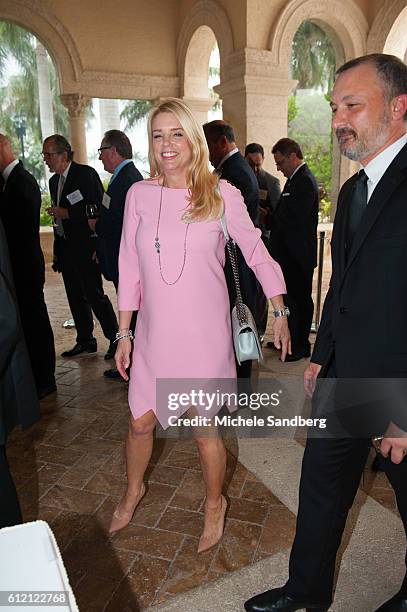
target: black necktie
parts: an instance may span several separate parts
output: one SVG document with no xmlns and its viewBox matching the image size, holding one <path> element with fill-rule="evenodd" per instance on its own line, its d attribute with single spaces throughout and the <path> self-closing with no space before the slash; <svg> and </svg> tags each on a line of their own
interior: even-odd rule
<svg viewBox="0 0 407 612">
<path fill-rule="evenodd" d="M 359 173 L 354 185 L 349 204 L 348 225 L 348 231 L 347 250 L 349 251 L 353 241 L 356 232 L 360 224 L 362 217 L 367 205 L 367 185 L 368 177 L 363 169 Z"/>
</svg>

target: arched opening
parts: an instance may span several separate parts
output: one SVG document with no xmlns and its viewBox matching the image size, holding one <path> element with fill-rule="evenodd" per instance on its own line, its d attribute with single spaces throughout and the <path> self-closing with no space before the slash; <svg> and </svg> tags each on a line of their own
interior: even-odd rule
<svg viewBox="0 0 407 612">
<path fill-rule="evenodd" d="M 35 177 L 44 190 L 46 186 L 47 173 L 40 154 L 43 139 L 56 132 L 68 136 L 68 114 L 59 97 L 59 84 L 56 67 L 46 49 L 39 39 L 26 29 L 8 21 L 0 21 L 0 58 L 1 80 L 0 119 L 1 130 L 12 140 L 15 152 L 22 160 L 26 167 Z"/>
<path fill-rule="evenodd" d="M 204 124 L 208 119 L 208 112 L 214 107 L 219 107 L 218 95 L 213 92 L 213 87 L 219 83 L 220 67 L 219 52 L 215 35 L 213 31 L 210 27 L 203 25 L 196 29 L 189 42 L 186 53 L 185 58 L 183 78 L 183 98 L 190 106 L 199 121 Z"/>
<path fill-rule="evenodd" d="M 369 26 L 365 17 L 359 7 L 351 0 L 330 0 L 330 3 L 323 3 L 319 0 L 292 0 L 284 8 L 270 33 L 269 46 L 275 66 L 275 73 L 282 79 L 286 79 L 287 84 L 291 81 L 288 77 L 291 72 L 290 68 L 291 64 L 292 44 L 295 34 L 302 23 L 306 20 L 311 21 L 318 26 L 327 34 L 335 52 L 336 65 L 340 66 L 346 61 L 363 54 L 366 52 L 366 40 Z M 331 218 L 334 214 L 340 185 L 355 171 L 355 163 L 340 156 L 339 149 L 334 138 L 332 148 L 332 182 L 331 193 L 332 201 Z M 277 97 L 276 102 L 280 102 L 282 96 Z"/>
<path fill-rule="evenodd" d="M 299 142 L 303 152 L 305 160 L 316 178 L 320 188 L 321 201 L 320 220 L 328 220 L 330 216 L 333 172 L 338 173 L 339 168 L 333 168 L 333 141 L 331 127 L 331 113 L 328 102 L 330 92 L 333 84 L 336 66 L 336 55 L 334 47 L 329 36 L 322 27 L 313 21 L 306 20 L 300 26 L 294 36 L 292 46 L 291 71 L 291 78 L 297 81 L 296 87 L 288 102 L 288 136 Z"/>
<path fill-rule="evenodd" d="M 407 39 L 406 35 L 407 29 L 407 7 L 401 11 L 391 28 L 387 37 L 383 50 L 384 53 L 395 55 L 404 61 L 407 61 Z"/>
</svg>

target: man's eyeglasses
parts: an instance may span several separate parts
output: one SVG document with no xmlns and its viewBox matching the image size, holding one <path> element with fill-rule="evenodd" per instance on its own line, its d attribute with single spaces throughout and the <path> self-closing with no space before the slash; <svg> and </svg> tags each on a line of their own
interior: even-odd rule
<svg viewBox="0 0 407 612">
<path fill-rule="evenodd" d="M 47 159 L 55 155 L 58 155 L 62 153 L 60 152 L 42 152 L 41 155 L 43 159 Z"/>
<path fill-rule="evenodd" d="M 108 149 L 109 149 L 113 146 L 111 145 L 109 146 L 105 146 L 101 147 L 98 149 L 97 150 L 100 157 L 102 151 Z"/>
</svg>

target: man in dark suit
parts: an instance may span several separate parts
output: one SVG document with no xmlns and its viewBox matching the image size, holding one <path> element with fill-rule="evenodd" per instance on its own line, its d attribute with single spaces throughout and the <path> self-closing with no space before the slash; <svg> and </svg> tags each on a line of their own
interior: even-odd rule
<svg viewBox="0 0 407 612">
<path fill-rule="evenodd" d="M 91 229 L 96 231 L 98 237 L 96 243 L 98 260 L 103 276 L 108 280 L 113 282 L 116 289 L 118 288 L 118 262 L 125 204 L 127 192 L 132 184 L 143 179 L 142 175 L 135 166 L 132 160 L 132 148 L 129 138 L 120 130 L 110 130 L 105 133 L 98 151 L 105 170 L 112 174 L 107 191 L 103 197 L 98 220 L 87 220 Z M 117 369 L 113 368 L 104 372 L 105 377 L 123 380 Z M 137 315 L 136 311 L 132 317 L 131 327 L 134 332 Z"/>
<path fill-rule="evenodd" d="M 257 179 L 259 190 L 259 202 L 260 212 L 265 218 L 269 217 L 276 208 L 281 194 L 280 183 L 279 179 L 263 169 L 264 157 L 264 149 L 262 145 L 257 143 L 250 143 L 245 148 L 245 158 L 253 170 Z"/>
<path fill-rule="evenodd" d="M 318 187 L 315 178 L 304 161 L 302 152 L 297 142 L 284 137 L 276 143 L 272 150 L 277 168 L 288 178 L 276 208 L 269 221 L 270 233 L 270 254 L 281 266 L 287 286 L 286 303 L 290 311 L 289 324 L 292 346 L 292 354 L 286 356 L 286 361 L 294 361 L 310 356 L 310 345 L 309 338 L 314 307 L 312 297 L 312 282 L 314 269 L 317 264 L 317 232 L 319 197 Z"/>
<path fill-rule="evenodd" d="M 245 202 L 250 217 L 256 226 L 258 221 L 259 190 L 256 178 L 251 168 L 236 146 L 233 128 L 223 120 L 215 120 L 205 124 L 203 127 L 209 150 L 210 160 L 220 177 L 227 180 L 239 189 Z M 237 247 L 237 253 L 241 290 L 244 303 L 253 311 L 255 304 L 257 286 L 254 274 L 247 265 L 240 250 Z M 228 286 L 231 307 L 234 306 L 236 297 L 231 267 L 228 257 L 226 257 L 225 273 Z M 252 361 L 245 361 L 241 365 L 237 364 L 237 378 L 246 379 L 251 377 Z"/>
<path fill-rule="evenodd" d="M 0 169 L 1 177 L 5 182 L 0 204 L 0 217 L 3 223 L 7 239 L 12 265 L 16 294 L 25 338 L 37 389 L 38 396 L 42 398 L 56 390 L 55 377 L 55 355 L 54 338 L 44 298 L 45 268 L 44 259 L 40 244 L 39 229 L 41 198 L 40 190 L 33 176 L 25 170 L 23 164 L 15 158 L 10 141 L 6 136 L 0 134 Z"/>
<path fill-rule="evenodd" d="M 62 354 L 63 357 L 71 357 L 86 352 L 96 352 L 97 348 L 96 340 L 93 336 L 93 324 L 92 309 L 100 323 L 104 334 L 110 343 L 105 359 L 113 358 L 116 346 L 113 342 L 118 328 L 117 319 L 110 300 L 104 293 L 101 275 L 95 256 L 95 240 L 91 235 L 87 220 L 86 205 L 93 204 L 99 207 L 103 196 L 103 187 L 96 171 L 89 166 L 78 164 L 73 161 L 73 152 L 69 143 L 63 136 L 53 135 L 44 140 L 43 147 L 43 156 L 50 171 L 55 173 L 51 178 L 49 183 L 52 205 L 48 211 L 55 219 L 54 246 L 54 266 L 62 273 L 68 300 L 77 331 L 76 346 Z"/>
<path fill-rule="evenodd" d="M 245 158 L 255 173 L 259 188 L 259 225 L 262 232 L 262 238 L 268 249 L 269 246 L 269 220 L 273 212 L 276 208 L 281 194 L 280 183 L 279 179 L 264 170 L 262 166 L 264 162 L 264 149 L 262 145 L 257 143 L 250 143 L 245 148 Z M 266 299 L 259 283 L 257 283 L 257 288 L 255 309 L 253 313 L 261 340 L 266 330 L 268 319 L 268 300 Z"/>
<path fill-rule="evenodd" d="M 247 601 L 244 608 L 251 612 L 289 612 L 303 608 L 327 611 L 332 600 L 335 561 L 348 513 L 356 493 L 370 448 L 370 435 L 382 434 L 376 442 L 383 457 L 383 467 L 394 489 L 401 518 L 407 532 L 407 415 L 406 406 L 407 350 L 407 205 L 407 66 L 393 55 L 373 54 L 350 61 L 338 70 L 331 100 L 334 128 L 342 154 L 361 163 L 363 169 L 344 184 L 340 192 L 332 240 L 332 277 L 311 362 L 304 374 L 305 391 L 313 398 L 313 411 L 328 413 L 329 438 L 308 436 L 303 462 L 296 536 L 291 553 L 289 579 L 285 587 L 268 591 Z M 407 572 L 399 592 L 379 608 L 377 612 L 405 612 L 407 608 Z M 335 392 L 326 396 L 329 402 L 322 401 L 327 382 Z M 349 600 L 348 610 L 356 609 Z"/>
<path fill-rule="evenodd" d="M 15 487 L 9 468 L 6 453 L 6 442 L 8 434 L 19 424 L 25 429 L 37 421 L 40 416 L 35 383 L 33 377 L 22 332 L 17 303 L 13 282 L 13 276 L 7 246 L 7 241 L 1 220 L 0 222 L 0 344 L 1 348 L 0 353 L 0 528 L 14 525 L 22 522 L 21 512 Z"/>
</svg>

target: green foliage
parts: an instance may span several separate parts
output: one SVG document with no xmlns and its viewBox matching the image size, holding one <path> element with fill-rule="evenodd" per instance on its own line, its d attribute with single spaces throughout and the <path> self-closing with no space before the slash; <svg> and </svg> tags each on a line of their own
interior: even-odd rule
<svg viewBox="0 0 407 612">
<path fill-rule="evenodd" d="M 298 113 L 298 110 L 296 101 L 296 97 L 295 95 L 291 95 L 288 99 L 288 126 L 289 124 L 289 127 L 296 117 Z"/>
<path fill-rule="evenodd" d="M 121 114 L 121 118 L 126 120 L 125 130 L 131 128 L 136 125 L 139 121 L 147 115 L 151 108 L 153 103 L 149 100 L 144 100 L 138 99 L 127 102 Z"/>
<path fill-rule="evenodd" d="M 315 93 L 311 95 L 296 96 L 297 114 L 294 120 L 289 124 L 288 131 L 289 136 L 300 143 L 304 156 L 305 160 L 316 177 L 318 182 L 326 192 L 330 193 L 331 185 L 332 161 L 332 137 L 330 125 L 331 113 L 325 98 L 322 94 Z"/>
<path fill-rule="evenodd" d="M 332 150 L 331 115 L 329 107 L 329 93 L 332 87 L 335 73 L 335 52 L 327 34 L 315 24 L 309 21 L 304 21 L 295 34 L 292 47 L 292 77 L 298 80 L 297 91 L 307 89 L 309 95 L 294 95 L 289 100 L 289 110 L 288 135 L 301 144 L 305 160 L 316 177 L 324 194 L 321 200 L 321 217 L 329 216 L 330 203 L 328 195 L 331 189 L 332 161 Z M 290 110 L 291 106 L 296 109 L 295 116 Z"/>
<path fill-rule="evenodd" d="M 335 71 L 335 52 L 328 36 L 319 26 L 310 21 L 304 21 L 298 29 L 294 37 L 292 47 L 292 78 L 298 79 L 298 88 L 302 89 L 317 88 L 321 88 L 325 91 L 330 91 L 333 83 Z"/>
<path fill-rule="evenodd" d="M 51 216 L 45 210 L 51 206 L 51 201 L 50 194 L 46 193 L 42 195 L 41 207 L 40 216 L 40 225 L 43 226 L 52 226 L 53 221 Z"/>
<path fill-rule="evenodd" d="M 330 216 L 331 212 L 332 204 L 331 200 L 326 196 L 320 199 L 319 214 L 319 218 L 320 222 L 325 222 L 330 220 Z"/>
<path fill-rule="evenodd" d="M 20 157 L 22 153 L 20 141 L 16 133 L 16 117 L 24 123 L 25 131 L 24 140 L 25 166 L 41 184 L 45 186 L 45 169 L 41 157 L 42 136 L 41 134 L 39 104 L 36 56 L 36 39 L 31 33 L 9 22 L 0 22 L 0 69 L 4 69 L 8 59 L 12 58 L 18 63 L 21 73 L 11 77 L 6 85 L 1 88 L 0 109 L 0 127 L 12 140 L 14 150 Z M 48 65 L 53 103 L 54 119 L 56 132 L 68 136 L 68 114 L 66 108 L 62 105 L 58 93 L 58 81 L 55 67 L 48 56 Z"/>
</svg>

